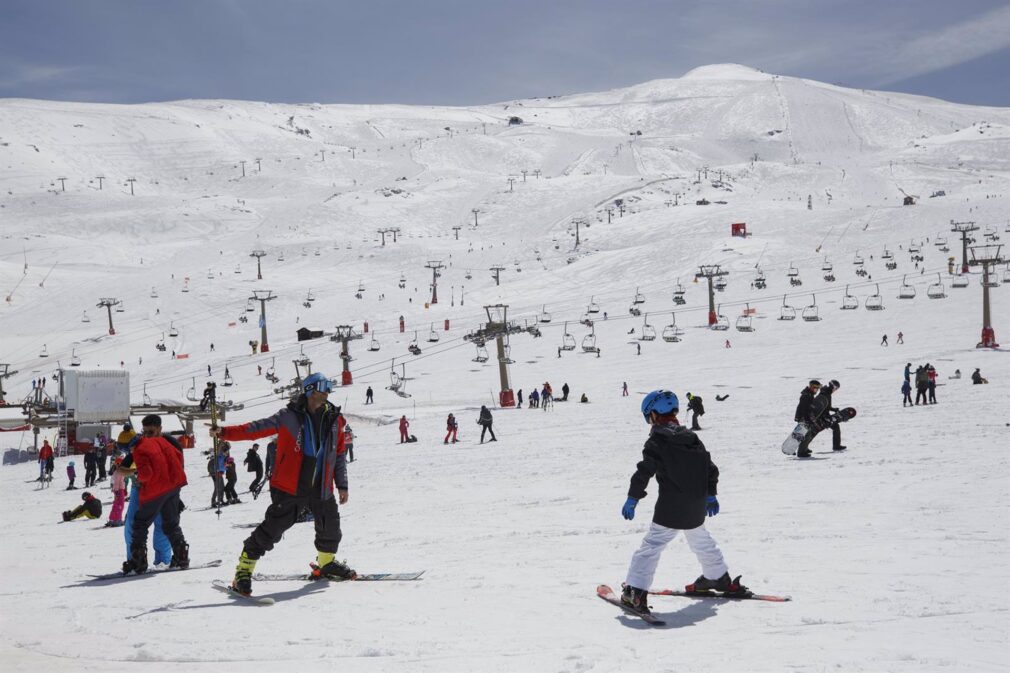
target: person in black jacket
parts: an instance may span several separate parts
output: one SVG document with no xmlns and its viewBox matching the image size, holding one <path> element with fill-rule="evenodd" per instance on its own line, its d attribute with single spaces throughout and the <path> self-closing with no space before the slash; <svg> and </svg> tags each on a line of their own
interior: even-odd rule
<svg viewBox="0 0 1010 673">
<path fill-rule="evenodd" d="M 93 519 L 100 518 L 102 514 L 102 503 L 89 492 L 85 491 L 82 495 L 83 504 L 71 511 L 66 511 L 62 513 L 63 521 L 71 521 L 79 517 L 84 516 L 89 519 Z"/>
<path fill-rule="evenodd" d="M 815 379 L 809 381 L 808 386 L 801 391 L 800 398 L 794 414 L 794 421 L 797 423 L 810 423 L 811 419 L 810 414 L 814 399 L 821 387 L 821 383 Z"/>
<path fill-rule="evenodd" d="M 668 544 L 682 531 L 690 548 L 702 565 L 702 575 L 687 587 L 687 591 L 718 591 L 731 594 L 748 592 L 738 579 L 731 579 L 721 551 L 704 526 L 706 516 L 715 516 L 719 511 L 717 488 L 719 472 L 698 436 L 678 423 L 679 402 L 675 394 L 663 389 L 647 394 L 640 407 L 647 423 L 652 426 L 643 451 L 643 457 L 631 479 L 627 500 L 621 512 L 625 519 L 633 520 L 637 503 L 647 495 L 646 487 L 654 475 L 658 484 L 658 495 L 651 525 L 641 546 L 632 557 L 621 602 L 635 611 L 648 613 L 647 597 L 661 554 Z"/>
<path fill-rule="evenodd" d="M 705 412 L 702 399 L 700 396 L 696 396 L 688 392 L 687 397 L 689 401 L 688 408 L 689 411 L 693 412 L 691 420 L 691 431 L 701 430 L 698 420 L 700 416 L 703 416 Z"/>
<path fill-rule="evenodd" d="M 254 494 L 258 493 L 260 484 L 263 477 L 263 463 L 258 453 L 259 443 L 254 443 L 251 448 L 247 451 L 247 455 L 243 462 L 247 467 L 247 472 L 255 472 L 255 478 L 249 487 L 249 491 Z"/>
<path fill-rule="evenodd" d="M 90 487 L 95 484 L 97 475 L 97 453 L 95 449 L 91 447 L 84 455 L 85 477 L 85 487 Z"/>
<path fill-rule="evenodd" d="M 566 381 L 562 387 L 562 391 L 563 397 L 562 395 L 561 401 L 567 401 L 569 395 L 570 389 Z"/>
<path fill-rule="evenodd" d="M 808 433 L 800 444 L 797 453 L 798 457 L 810 457 L 809 445 L 816 436 L 823 430 L 830 427 L 833 435 L 833 451 L 844 451 L 847 447 L 841 444 L 839 423 L 832 420 L 831 415 L 839 410 L 832 405 L 832 398 L 833 392 L 839 389 L 841 384 L 836 380 L 831 380 L 828 385 L 821 388 L 819 393 L 813 401 L 808 414 L 804 421 L 809 427 Z"/>
<path fill-rule="evenodd" d="M 492 414 L 487 407 L 482 405 L 477 423 L 482 426 L 482 430 L 480 443 L 484 442 L 485 433 L 490 432 L 491 436 L 490 441 L 494 442 L 497 441 L 492 428 L 493 420 Z"/>
</svg>

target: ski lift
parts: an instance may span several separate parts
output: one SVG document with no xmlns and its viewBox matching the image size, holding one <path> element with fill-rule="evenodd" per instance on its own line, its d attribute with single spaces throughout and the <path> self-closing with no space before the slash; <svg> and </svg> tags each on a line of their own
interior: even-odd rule
<svg viewBox="0 0 1010 673">
<path fill-rule="evenodd" d="M 183 286 L 181 290 L 184 293 L 189 293 L 190 291 L 188 283 L 188 279 L 187 281 L 185 281 Z"/>
<path fill-rule="evenodd" d="M 320 249 L 316 248 L 314 252 L 314 256 L 321 256 L 321 254 Z"/>
<path fill-rule="evenodd" d="M 821 270 L 825 272 L 829 272 L 833 271 L 833 267 L 832 263 L 826 258 L 822 264 Z"/>
<path fill-rule="evenodd" d="M 710 326 L 710 329 L 717 331 L 724 331 L 729 329 L 729 321 L 725 316 L 721 314 L 721 304 L 717 306 L 716 318 L 716 322 Z"/>
<path fill-rule="evenodd" d="M 503 346 L 503 355 L 499 358 L 499 362 L 507 365 L 514 364 L 514 360 L 511 359 L 510 354 L 510 346 L 507 342 Z"/>
<path fill-rule="evenodd" d="M 885 263 L 885 268 L 888 270 L 896 270 L 897 266 L 897 262 L 892 259 Z"/>
<path fill-rule="evenodd" d="M 779 320 L 790 321 L 795 320 L 796 312 L 794 308 L 786 303 L 786 295 L 784 294 L 782 306 L 780 308 L 780 313 Z"/>
<path fill-rule="evenodd" d="M 195 376 L 192 380 L 191 387 L 187 390 L 186 395 L 186 399 L 192 402 L 197 402 L 201 399 L 197 395 L 196 391 L 195 382 Z"/>
<path fill-rule="evenodd" d="M 408 345 L 408 351 L 414 355 L 418 355 L 422 352 L 418 345 L 417 338 L 417 331 L 415 330 L 413 339 Z"/>
<path fill-rule="evenodd" d="M 633 304 L 637 305 L 645 302 L 645 297 L 639 292 L 639 288 L 636 288 L 636 292 L 633 300 Z"/>
<path fill-rule="evenodd" d="M 787 276 L 791 278 L 799 276 L 799 270 L 790 262 L 790 266 L 787 272 Z"/>
<path fill-rule="evenodd" d="M 365 291 L 365 287 L 363 283 L 364 282 L 359 282 L 359 285 L 357 291 L 358 293 L 362 293 Z"/>
<path fill-rule="evenodd" d="M 798 277 L 791 277 L 790 280 L 790 285 L 795 287 L 796 286 L 801 286 L 802 284 L 802 280 Z"/>
<path fill-rule="evenodd" d="M 634 305 L 633 305 L 629 308 L 629 312 L 632 316 L 637 317 L 641 315 L 641 310 L 639 309 Z"/>
<path fill-rule="evenodd" d="M 742 332 L 753 332 L 754 328 L 752 322 L 752 312 L 748 303 L 742 315 L 737 318 L 735 325 L 736 330 Z"/>
<path fill-rule="evenodd" d="M 312 304 L 308 301 L 304 301 L 302 304 L 303 307 L 308 309 L 312 308 Z"/>
<path fill-rule="evenodd" d="M 281 262 L 285 261 L 284 255 L 283 252 L 279 254 L 277 261 Z"/>
<path fill-rule="evenodd" d="M 395 363 L 391 368 L 390 374 L 390 378 L 391 384 L 386 388 L 394 392 L 398 392 L 403 384 L 402 378 L 395 370 Z"/>
<path fill-rule="evenodd" d="M 583 314 L 580 320 L 580 323 L 588 327 L 593 327 L 594 322 L 588 313 Z"/>
<path fill-rule="evenodd" d="M 843 297 L 841 308 L 843 310 L 852 310 L 858 308 L 858 299 L 854 296 L 850 295 L 848 289 L 849 285 L 846 285 L 845 295 Z"/>
<path fill-rule="evenodd" d="M 911 242 L 909 246 L 908 251 L 911 254 L 915 254 L 920 252 L 920 245 L 913 242 Z"/>
<path fill-rule="evenodd" d="M 46 344 L 44 344 L 39 354 L 40 359 L 41 358 L 45 358 L 49 357 L 49 355 Z"/>
<path fill-rule="evenodd" d="M 1002 279 L 1003 283 L 1010 283 L 1010 265 L 1009 263 L 1003 274 Z"/>
<path fill-rule="evenodd" d="M 987 282 L 984 275 L 980 277 L 980 284 L 984 287 L 991 288 L 995 288 L 999 286 L 998 276 L 994 273 L 988 276 L 990 277 Z"/>
<path fill-rule="evenodd" d="M 599 313 L 600 309 L 599 305 L 594 301 L 594 296 L 592 296 L 589 303 L 587 307 L 587 313 L 592 314 Z"/>
<path fill-rule="evenodd" d="M 72 367 L 77 367 L 81 365 L 81 361 L 80 357 L 76 355 L 76 348 L 73 348 L 72 355 L 70 363 Z"/>
<path fill-rule="evenodd" d="M 816 304 L 816 296 L 815 293 L 812 297 L 812 303 L 804 308 L 802 312 L 802 320 L 809 322 L 813 322 L 820 321 L 821 319 L 818 308 Z"/>
<path fill-rule="evenodd" d="M 828 272 L 823 275 L 823 280 L 827 282 L 834 282 L 836 279 L 833 273 L 834 272 Z"/>
<path fill-rule="evenodd" d="M 158 298 L 159 296 L 156 287 L 152 287 L 150 295 L 150 298 Z"/>
<path fill-rule="evenodd" d="M 885 247 L 882 254 L 882 259 L 888 260 L 893 259 L 893 254 Z"/>
<path fill-rule="evenodd" d="M 308 291 L 306 298 L 307 303 L 308 302 L 314 302 L 315 298 L 314 294 L 310 291 Z"/>
<path fill-rule="evenodd" d="M 115 311 L 117 313 L 122 313 L 126 310 L 122 301 L 120 301 L 120 302 L 116 304 Z"/>
<path fill-rule="evenodd" d="M 955 276 L 951 283 L 951 288 L 963 288 L 968 287 L 969 282 L 967 277 L 959 274 L 960 275 Z"/>
<path fill-rule="evenodd" d="M 209 269 L 207 273 L 207 278 L 209 279 L 213 279 L 214 277 L 213 271 Z"/>
<path fill-rule="evenodd" d="M 170 323 L 170 328 L 168 333 L 170 337 L 177 337 L 178 335 L 178 331 L 174 326 L 174 321 Z"/>
<path fill-rule="evenodd" d="M 942 247 L 947 245 L 947 238 L 942 236 L 937 236 L 933 244 L 937 247 Z"/>
<path fill-rule="evenodd" d="M 427 341 L 430 343 L 437 343 L 439 340 L 439 336 L 433 327 L 433 322 L 430 328 L 430 332 Z"/>
<path fill-rule="evenodd" d="M 165 339 L 165 332 L 162 332 L 161 338 L 156 344 L 156 350 L 162 351 L 162 352 L 166 350 Z"/>
<path fill-rule="evenodd" d="M 576 349 L 576 343 L 574 337 L 568 332 L 567 327 L 567 321 L 566 321 L 563 335 L 563 339 L 561 347 L 561 350 L 566 351 L 571 351 Z"/>
<path fill-rule="evenodd" d="M 596 344 L 595 327 L 592 327 L 590 333 L 583 338 L 582 343 L 582 348 L 583 352 L 592 353 L 598 353 L 599 349 Z"/>
<path fill-rule="evenodd" d="M 754 279 L 753 284 L 756 289 L 766 289 L 766 277 L 763 271 L 759 269 Z"/>
<path fill-rule="evenodd" d="M 544 323 L 550 323 L 552 318 L 551 314 L 546 311 L 545 305 L 543 305 L 541 313 L 539 317 L 539 322 Z"/>
<path fill-rule="evenodd" d="M 648 314 L 646 313 L 643 319 L 643 325 L 639 339 L 642 341 L 652 341 L 656 339 L 656 331 L 654 327 L 648 324 L 647 320 Z"/>
<path fill-rule="evenodd" d="M 489 356 L 488 352 L 486 348 L 483 344 L 478 344 L 476 347 L 476 357 L 471 361 L 478 363 L 485 363 L 489 360 Z"/>
<path fill-rule="evenodd" d="M 271 366 L 267 369 L 265 373 L 265 377 L 269 380 L 273 380 L 275 377 L 275 362 L 276 358 L 274 357 L 271 362 Z"/>
<path fill-rule="evenodd" d="M 241 274 L 241 266 L 237 264 L 234 270 L 234 274 Z M 212 274 L 210 274 L 209 277 L 212 277 Z"/>
<path fill-rule="evenodd" d="M 663 340 L 667 342 L 674 343 L 681 341 L 680 337 L 684 332 L 676 325 L 675 313 L 672 313 L 672 322 L 664 328 L 662 335 Z"/>
<path fill-rule="evenodd" d="M 916 295 L 916 291 L 914 287 L 907 284 L 906 280 L 906 276 L 903 276 L 903 281 L 900 287 L 898 297 L 900 299 L 914 299 Z"/>
<path fill-rule="evenodd" d="M 380 344 L 373 333 L 371 338 L 370 343 L 368 350 L 371 352 L 376 352 L 380 350 Z"/>
<path fill-rule="evenodd" d="M 867 297 L 864 303 L 864 307 L 868 310 L 878 311 L 879 310 L 883 310 L 884 306 L 883 307 L 882 297 L 879 292 L 879 284 L 877 284 L 875 293 Z"/>
<path fill-rule="evenodd" d="M 406 279 L 404 274 L 401 274 L 401 276 L 398 282 L 398 286 L 400 289 L 404 289 L 406 284 Z"/>
<path fill-rule="evenodd" d="M 255 309 L 253 304 L 253 300 L 251 298 L 246 301 L 248 302 L 247 303 L 245 309 L 246 312 L 253 312 Z"/>
<path fill-rule="evenodd" d="M 727 286 L 727 282 L 724 277 L 721 276 L 716 278 L 713 285 L 716 290 L 721 292 L 725 290 Z"/>
<path fill-rule="evenodd" d="M 233 379 L 227 369 L 223 380 L 223 384 L 225 387 L 229 387 L 233 385 Z"/>
<path fill-rule="evenodd" d="M 865 263 L 864 262 L 863 258 L 857 252 L 854 257 L 853 260 L 853 264 L 857 266 L 861 266 Z"/>
<path fill-rule="evenodd" d="M 89 323 L 90 319 L 85 310 L 82 315 L 81 322 L 84 323 Z"/>
<path fill-rule="evenodd" d="M 950 249 L 947 245 L 943 245 L 938 249 L 942 252 L 946 253 L 950 251 Z"/>
<path fill-rule="evenodd" d="M 938 272 L 938 282 L 930 285 L 927 289 L 927 296 L 932 299 L 941 299 L 946 297 L 945 289 L 940 275 Z"/>
<path fill-rule="evenodd" d="M 686 291 L 682 285 L 679 280 L 673 292 L 676 302 L 676 297 L 683 297 Z"/>
</svg>

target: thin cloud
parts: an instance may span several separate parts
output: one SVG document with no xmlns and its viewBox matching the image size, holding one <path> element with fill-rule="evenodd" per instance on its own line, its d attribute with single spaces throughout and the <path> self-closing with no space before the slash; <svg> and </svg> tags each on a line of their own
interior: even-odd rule
<svg viewBox="0 0 1010 673">
<path fill-rule="evenodd" d="M 58 66 L 31 64 L 17 65 L 4 69 L 7 71 L 0 74 L 0 88 L 10 88 L 22 86 L 41 85 L 48 84 L 68 77 L 79 71 L 79 67 L 71 66 Z"/>
</svg>

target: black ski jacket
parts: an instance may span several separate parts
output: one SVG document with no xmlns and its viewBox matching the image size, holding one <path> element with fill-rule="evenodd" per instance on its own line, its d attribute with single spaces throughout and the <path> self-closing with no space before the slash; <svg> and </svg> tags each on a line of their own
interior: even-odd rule
<svg viewBox="0 0 1010 673">
<path fill-rule="evenodd" d="M 643 457 L 631 479 L 628 496 L 640 500 L 647 495 L 646 488 L 651 478 L 655 475 L 659 491 L 652 522 L 670 528 L 688 530 L 701 526 L 705 522 L 707 495 L 716 495 L 719 472 L 701 441 L 695 433 L 679 425 L 654 425 L 643 449 Z"/>
<path fill-rule="evenodd" d="M 261 473 L 263 470 L 263 463 L 257 451 L 251 448 L 247 451 L 247 455 L 243 462 L 247 465 L 247 471 L 252 472 Z"/>
<path fill-rule="evenodd" d="M 493 421 L 492 415 L 489 409 L 482 407 L 479 415 L 478 424 L 488 426 L 492 425 Z"/>
<path fill-rule="evenodd" d="M 838 411 L 833 407 L 832 400 L 832 395 L 833 391 L 830 386 L 824 386 L 813 401 L 810 413 L 810 421 L 815 424 L 829 422 L 830 411 Z"/>
<path fill-rule="evenodd" d="M 692 396 L 690 400 L 688 405 L 688 409 L 694 411 L 697 416 L 701 416 L 705 414 L 702 397 L 698 396 Z"/>
<path fill-rule="evenodd" d="M 811 415 L 811 411 L 814 400 L 814 394 L 809 387 L 805 387 L 802 391 L 800 397 L 794 416 L 794 421 L 798 423 L 801 422 L 808 422 L 812 420 Z"/>
</svg>

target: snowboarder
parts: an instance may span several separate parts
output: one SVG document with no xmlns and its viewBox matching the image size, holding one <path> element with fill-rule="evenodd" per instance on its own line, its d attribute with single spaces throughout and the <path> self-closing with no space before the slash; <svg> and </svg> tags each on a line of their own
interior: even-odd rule
<svg viewBox="0 0 1010 673">
<path fill-rule="evenodd" d="M 307 506 L 313 515 L 317 556 L 311 575 L 318 578 L 352 579 L 356 572 L 335 558 L 341 539 L 339 504 L 346 504 L 349 498 L 344 437 L 345 420 L 339 409 L 327 401 L 333 385 L 326 376 L 318 372 L 307 377 L 302 384 L 302 394 L 272 416 L 237 426 L 211 427 L 211 435 L 232 441 L 247 441 L 277 434 L 276 469 L 271 478 L 271 505 L 266 511 L 263 521 L 244 542 L 232 585 L 235 591 L 244 595 L 252 594 L 252 575 L 258 560 L 274 546 L 294 523 L 300 508 Z"/>
<path fill-rule="evenodd" d="M 719 591 L 727 594 L 746 593 L 748 589 L 730 577 L 727 565 L 716 542 L 704 527 L 705 518 L 717 515 L 721 509 L 716 495 L 719 472 L 700 439 L 678 423 L 679 400 L 675 394 L 665 389 L 649 392 L 641 404 L 641 411 L 651 430 L 643 450 L 643 457 L 631 479 L 627 499 L 621 511 L 624 519 L 633 520 L 638 501 L 646 496 L 646 488 L 652 477 L 656 475 L 659 491 L 652 522 L 640 548 L 633 554 L 621 599 L 624 606 L 641 613 L 649 613 L 647 598 L 660 557 L 665 548 L 681 531 L 702 566 L 702 575 L 686 587 L 687 591 Z"/>
<path fill-rule="evenodd" d="M 366 394 L 365 403 L 366 405 L 373 404 L 374 400 L 373 398 L 374 392 L 373 394 L 373 390 L 370 385 L 366 390 Z"/>
<path fill-rule="evenodd" d="M 810 430 L 800 445 L 797 456 L 806 457 L 810 456 L 809 446 L 813 439 L 823 430 L 830 427 L 833 435 L 832 445 L 833 451 L 844 451 L 847 447 L 841 444 L 841 440 L 839 423 L 830 419 L 830 414 L 839 411 L 832 404 L 832 394 L 840 388 L 838 380 L 831 380 L 828 385 L 822 387 L 811 405 L 809 416 Z"/>
<path fill-rule="evenodd" d="M 400 443 L 408 442 L 409 438 L 408 428 L 410 424 L 405 415 L 402 415 L 399 423 L 400 439 Z"/>
<path fill-rule="evenodd" d="M 180 525 L 180 491 L 187 483 L 182 452 L 177 445 L 161 436 L 161 418 L 156 415 L 147 415 L 142 422 L 143 436 L 132 450 L 131 458 L 137 469 L 137 479 L 140 484 L 139 503 L 132 522 L 130 559 L 124 565 L 124 572 L 132 571 L 138 574 L 145 572 L 148 566 L 147 551 L 147 532 L 157 516 L 161 515 L 163 532 L 168 537 L 173 551 L 172 566 L 184 569 L 189 567 L 189 548 Z"/>
<path fill-rule="evenodd" d="M 702 397 L 698 396 L 694 396 L 688 391 L 687 396 L 689 401 L 688 408 L 689 411 L 693 412 L 691 420 L 691 430 L 694 431 L 701 430 L 700 426 L 698 422 L 699 417 L 705 414 Z"/>
<path fill-rule="evenodd" d="M 68 486 L 65 490 L 75 490 L 74 482 L 76 477 L 75 462 L 74 460 L 70 460 L 68 464 L 66 469 L 69 482 Z"/>
<path fill-rule="evenodd" d="M 452 443 L 457 443 L 458 422 L 453 414 L 449 413 L 447 420 L 447 433 L 444 439 L 443 443 L 448 445 L 450 437 L 452 437 Z"/>
<path fill-rule="evenodd" d="M 562 395 L 561 401 L 568 401 L 568 397 L 570 389 L 566 381 L 562 387 L 562 391 L 563 397 Z"/>
<path fill-rule="evenodd" d="M 100 518 L 102 511 L 102 502 L 86 490 L 82 495 L 83 504 L 74 509 L 63 512 L 62 517 L 65 522 L 73 520 L 83 516 L 89 519 Z"/>
<path fill-rule="evenodd" d="M 249 486 L 249 490 L 252 494 L 258 492 L 263 476 L 263 463 L 258 453 L 259 444 L 254 443 L 251 448 L 247 451 L 247 455 L 243 462 L 247 467 L 247 472 L 255 472 L 255 479 Z"/>
<path fill-rule="evenodd" d="M 809 381 L 808 385 L 801 391 L 800 398 L 794 413 L 794 421 L 797 423 L 802 423 L 806 425 L 809 432 L 813 425 L 812 408 L 815 397 L 821 387 L 821 383 L 818 380 L 814 379 Z M 803 448 L 802 443 L 797 455 L 802 458 L 811 456 L 809 450 Z"/>
<path fill-rule="evenodd" d="M 491 435 L 491 442 L 497 442 L 492 426 L 493 424 L 493 418 L 491 412 L 486 406 L 482 405 L 477 423 L 482 426 L 482 430 L 481 434 L 480 443 L 483 444 L 485 435 L 489 431 Z"/>
</svg>

